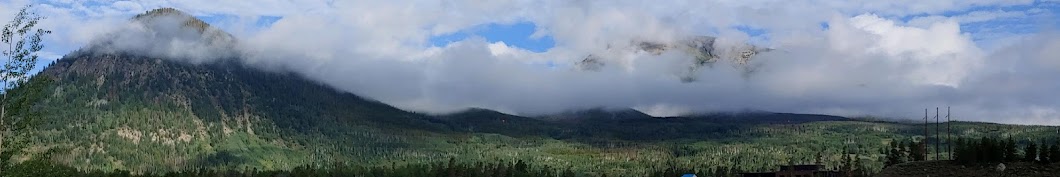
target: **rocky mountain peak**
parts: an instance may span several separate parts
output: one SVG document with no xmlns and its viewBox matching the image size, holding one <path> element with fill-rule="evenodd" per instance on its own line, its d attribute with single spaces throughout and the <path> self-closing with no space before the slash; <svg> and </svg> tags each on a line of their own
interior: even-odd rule
<svg viewBox="0 0 1060 177">
<path fill-rule="evenodd" d="M 82 52 L 95 53 L 129 54 L 154 58 L 170 59 L 195 63 L 202 63 L 219 59 L 238 58 L 239 53 L 236 47 L 238 42 L 234 36 L 203 21 L 185 12 L 172 8 L 158 8 L 132 17 L 128 25 L 119 26 L 109 33 L 98 37 L 93 42 L 86 46 Z"/>
<path fill-rule="evenodd" d="M 772 49 L 748 44 L 726 45 L 721 45 L 716 42 L 717 38 L 709 36 L 693 36 L 669 42 L 663 41 L 637 39 L 631 41 L 627 48 L 616 49 L 609 45 L 608 50 L 609 53 L 620 53 L 624 52 L 635 53 L 644 53 L 657 56 L 669 51 L 674 50 L 684 52 L 688 55 L 693 57 L 691 65 L 680 76 L 681 82 L 690 82 L 695 81 L 695 72 L 704 67 L 711 67 L 719 61 L 727 61 L 735 67 L 739 68 L 748 73 L 755 69 L 749 64 L 757 53 L 772 51 Z M 608 59 L 603 56 L 613 56 L 613 54 L 590 54 L 576 64 L 578 69 L 589 71 L 595 71 L 600 69 L 605 66 Z"/>
</svg>

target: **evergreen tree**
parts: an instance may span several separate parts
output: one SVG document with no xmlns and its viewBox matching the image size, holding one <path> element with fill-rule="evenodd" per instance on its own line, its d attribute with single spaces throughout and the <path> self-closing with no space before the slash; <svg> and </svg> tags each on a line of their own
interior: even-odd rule
<svg viewBox="0 0 1060 177">
<path fill-rule="evenodd" d="M 896 141 L 891 141 L 889 151 L 887 151 L 886 156 L 885 166 L 887 167 L 901 163 L 901 153 L 900 149 L 901 149 L 900 144 L 903 144 Z"/>
<path fill-rule="evenodd" d="M 866 167 L 864 167 L 864 163 L 860 157 L 859 159 L 859 155 L 855 153 L 853 157 L 851 168 L 853 168 L 852 171 L 852 176 L 857 177 L 862 177 L 867 175 Z"/>
<path fill-rule="evenodd" d="M 978 155 L 980 162 L 994 162 L 998 161 L 1000 153 L 997 152 L 998 147 L 997 149 L 994 145 L 995 145 L 990 138 L 982 137 L 979 142 L 978 144 L 979 150 L 977 151 L 979 155 Z"/>
<path fill-rule="evenodd" d="M 912 161 L 921 161 L 925 160 L 924 153 L 923 144 L 923 140 L 922 140 L 918 142 L 916 141 L 910 141 L 908 145 L 910 150 L 908 155 L 911 162 Z"/>
<path fill-rule="evenodd" d="M 961 138 L 959 138 L 955 141 L 954 156 L 953 158 L 955 162 L 961 163 L 965 162 L 967 157 L 964 153 L 964 140 Z"/>
<path fill-rule="evenodd" d="M 901 154 L 900 152 L 899 154 L 900 156 L 899 160 L 900 159 L 904 162 L 915 161 L 915 160 L 912 156 L 912 150 L 915 145 L 914 146 L 914 141 L 910 140 L 908 140 L 904 141 L 902 149 L 900 149 Z"/>
<path fill-rule="evenodd" d="M 981 152 L 982 148 L 978 142 L 973 139 L 968 139 L 968 141 L 966 144 L 966 152 L 969 158 L 968 158 L 967 162 L 971 163 L 978 162 L 984 159 L 984 157 Z"/>
<path fill-rule="evenodd" d="M 919 152 L 921 152 L 917 155 L 920 157 L 917 157 L 918 161 L 923 161 L 927 160 L 927 156 L 928 152 L 927 147 L 927 140 L 925 139 L 918 143 Z"/>
<path fill-rule="evenodd" d="M 524 161 L 520 160 L 514 165 L 514 168 L 515 172 L 522 173 L 526 173 L 528 169 L 528 166 Z"/>
<path fill-rule="evenodd" d="M 1050 153 L 1050 159 L 1052 163 L 1055 163 L 1060 162 L 1060 144 L 1055 144 L 1049 147 L 1051 148 L 1049 149 Z"/>
<path fill-rule="evenodd" d="M 446 176 L 451 177 L 455 177 L 457 176 L 456 167 L 455 158 L 450 158 L 448 162 L 448 164 L 445 171 L 446 171 Z"/>
<path fill-rule="evenodd" d="M 851 159 L 849 155 L 850 154 L 848 150 L 844 149 L 844 153 L 840 156 L 842 157 L 840 167 L 841 165 L 840 172 L 845 176 L 849 177 L 852 176 L 853 170 Z"/>
<path fill-rule="evenodd" d="M 990 149 L 990 157 L 991 157 L 989 162 L 1003 162 L 1005 159 L 1005 154 L 1006 156 L 1005 150 L 1006 148 L 1002 140 L 998 139 L 994 139 L 990 138 L 992 139 L 988 139 L 988 146 Z"/>
<path fill-rule="evenodd" d="M 1039 147 L 1042 148 L 1038 151 L 1039 153 L 1039 162 L 1044 163 L 1048 163 L 1052 162 L 1050 151 L 1049 149 L 1051 146 L 1046 143 L 1041 143 L 1043 144 Z"/>
<path fill-rule="evenodd" d="M 823 165 L 823 151 L 818 151 L 815 157 L 815 165 Z"/>
<path fill-rule="evenodd" d="M 1015 140 L 1014 140 L 1010 137 L 1005 143 L 1005 161 L 1013 162 L 1014 161 L 1018 161 L 1020 158 L 1018 154 L 1017 153 L 1017 146 Z"/>
<path fill-rule="evenodd" d="M 572 169 L 568 168 L 562 173 L 562 177 L 576 177 L 576 175 Z"/>
<path fill-rule="evenodd" d="M 1038 149 L 1037 145 L 1032 142 L 1027 145 L 1025 150 L 1024 151 L 1024 159 L 1022 160 L 1029 162 L 1033 162 L 1037 161 L 1038 153 Z"/>
</svg>

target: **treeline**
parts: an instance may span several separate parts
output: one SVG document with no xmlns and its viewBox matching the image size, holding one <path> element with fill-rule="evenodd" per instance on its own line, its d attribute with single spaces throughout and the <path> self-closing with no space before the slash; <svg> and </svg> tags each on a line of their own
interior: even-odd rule
<svg viewBox="0 0 1060 177">
<path fill-rule="evenodd" d="M 958 139 L 955 144 L 954 157 L 955 162 L 962 163 L 981 163 L 1004 162 L 1015 162 L 1019 161 L 1028 162 L 1034 162 L 1046 164 L 1060 162 L 1060 143 L 1056 142 L 1042 142 L 1041 145 L 1031 142 L 1027 143 L 1021 148 L 1019 146 L 1016 141 L 1011 139 L 1003 140 L 983 137 L 977 140 L 973 139 Z M 1023 148 L 1022 152 L 1017 150 Z"/>
<path fill-rule="evenodd" d="M 1039 144 L 1032 142 L 1025 143 L 1021 146 L 1018 142 L 1012 139 L 999 139 L 983 137 L 978 139 L 963 138 L 959 138 L 953 143 L 952 158 L 953 161 L 961 164 L 984 163 L 1009 162 L 1034 162 L 1046 164 L 1060 162 L 1060 143 L 1054 141 L 1052 143 L 1045 141 Z M 914 161 L 922 161 L 926 159 L 926 146 L 923 141 L 901 140 L 895 140 L 890 143 L 888 148 L 882 150 L 885 155 L 885 166 L 889 166 L 902 163 Z"/>
<path fill-rule="evenodd" d="M 302 166 L 287 170 L 259 170 L 255 169 L 229 170 L 202 169 L 156 174 L 138 174 L 123 170 L 107 171 L 80 171 L 75 168 L 40 159 L 33 159 L 5 167 L 0 176 L 11 177 L 39 177 L 62 176 L 95 177 L 408 177 L 412 176 L 431 177 L 594 177 L 627 176 L 670 177 L 686 174 L 692 174 L 716 176 L 736 176 L 738 171 L 712 169 L 708 170 L 670 166 L 650 171 L 646 174 L 613 174 L 590 172 L 578 172 L 568 168 L 556 168 L 545 165 L 532 165 L 523 161 L 486 163 L 458 163 L 455 159 L 451 159 L 447 162 L 420 164 L 374 166 L 370 167 L 344 164 L 336 164 L 321 166 Z"/>
<path fill-rule="evenodd" d="M 925 161 L 927 152 L 925 141 L 901 140 L 896 140 L 889 143 L 889 146 L 881 151 L 886 156 L 885 163 L 885 167 L 897 164 L 914 161 Z"/>
<path fill-rule="evenodd" d="M 534 166 L 521 161 L 513 163 L 500 162 L 494 163 L 477 163 L 469 164 L 457 163 L 454 158 L 447 162 L 424 164 L 396 165 L 368 167 L 342 164 L 335 164 L 328 166 L 302 166 L 289 170 L 274 170 L 262 171 L 254 169 L 236 170 L 220 170 L 204 169 L 175 172 L 169 172 L 162 174 L 134 174 L 127 171 L 119 170 L 106 172 L 102 171 L 83 172 L 71 167 L 56 164 L 42 160 L 31 160 L 14 165 L 4 171 L 3 176 L 16 177 L 67 176 L 96 177 L 225 177 L 233 176 L 246 177 L 274 177 L 278 176 L 291 177 L 401 177 L 416 176 L 449 177 L 574 177 L 580 175 L 569 169 L 558 169 L 547 166 Z"/>
<path fill-rule="evenodd" d="M 862 157 L 863 155 L 845 150 L 845 152 L 841 156 L 842 158 L 840 162 L 838 170 L 842 176 L 847 177 L 868 177 L 873 176 L 873 171 L 869 169 L 870 167 L 866 165 L 866 163 Z M 822 164 L 819 155 L 816 164 Z"/>
</svg>

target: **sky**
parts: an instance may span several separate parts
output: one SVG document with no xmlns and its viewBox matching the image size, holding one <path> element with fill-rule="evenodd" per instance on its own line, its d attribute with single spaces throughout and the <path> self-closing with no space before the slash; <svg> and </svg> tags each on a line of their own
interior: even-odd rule
<svg viewBox="0 0 1060 177">
<path fill-rule="evenodd" d="M 10 19 L 17 9 L 31 3 L 35 12 L 48 17 L 41 25 L 55 32 L 45 37 L 44 64 L 106 36 L 128 30 L 129 17 L 158 7 L 172 7 L 191 14 L 235 36 L 239 41 L 238 50 L 245 64 L 271 70 L 297 73 L 335 88 L 412 111 L 441 115 L 471 108 L 485 108 L 518 115 L 539 115 L 589 108 L 632 108 L 657 116 L 673 116 L 712 112 L 762 111 L 912 119 L 922 118 L 924 109 L 951 107 L 955 119 L 1003 123 L 1060 125 L 1060 47 L 1060 0 L 849 0 L 677 0 L 673 1 L 635 0 L 598 1 L 570 0 L 465 0 L 443 1 L 409 0 L 368 1 L 304 0 L 272 0 L 250 1 L 222 0 L 146 1 L 0 0 L 0 19 Z M 675 43 L 697 36 L 716 36 L 719 50 L 735 49 L 749 44 L 775 50 L 759 53 L 745 64 L 724 60 L 713 65 L 689 70 L 695 57 L 679 49 L 656 53 L 636 50 L 635 41 Z M 600 57 L 602 69 L 580 70 L 577 64 L 590 55 Z M 194 51 L 181 48 L 164 48 L 168 54 Z M 683 82 L 681 76 L 694 75 L 696 81 Z M 146 41 L 171 44 L 178 41 Z"/>
</svg>

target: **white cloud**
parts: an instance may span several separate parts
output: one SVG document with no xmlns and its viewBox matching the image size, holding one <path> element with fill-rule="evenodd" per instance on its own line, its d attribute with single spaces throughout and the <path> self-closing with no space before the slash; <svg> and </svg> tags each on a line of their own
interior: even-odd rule
<svg viewBox="0 0 1060 177">
<path fill-rule="evenodd" d="M 977 68 L 981 54 L 969 37 L 961 33 L 958 23 L 951 21 L 945 21 L 934 23 L 925 28 L 897 26 L 895 22 L 872 15 L 860 15 L 851 19 L 851 23 L 856 27 L 872 34 L 872 38 L 879 39 L 875 45 L 866 47 L 872 52 L 884 52 L 898 62 L 909 61 L 918 62 L 908 66 L 916 68 L 908 79 L 924 84 L 934 84 L 954 87 L 958 86 L 968 72 Z M 843 38 L 852 39 L 860 38 L 865 36 L 846 36 Z"/>
<path fill-rule="evenodd" d="M 944 12 L 965 11 L 973 7 L 1027 5 L 1035 1 L 987 0 L 904 1 L 790 1 L 786 0 L 740 1 L 568 1 L 536 0 L 496 1 L 459 1 L 177 1 L 146 1 L 114 2 L 112 7 L 93 7 L 70 3 L 40 8 L 53 16 L 51 27 L 59 32 L 49 42 L 78 46 L 116 26 L 133 13 L 161 6 L 171 6 L 199 15 L 225 14 L 252 19 L 262 16 L 284 16 L 264 29 L 238 30 L 248 52 L 247 64 L 294 71 L 332 86 L 411 110 L 440 113 L 471 107 L 490 108 L 512 113 L 537 114 L 592 107 L 631 107 L 662 116 L 693 112 L 744 110 L 905 117 L 918 117 L 920 108 L 951 105 L 969 120 L 1027 123 L 1031 121 L 1057 124 L 1060 101 L 1043 99 L 1058 89 L 1056 62 L 1057 54 L 1040 46 L 1055 46 L 1060 39 L 1045 34 L 1012 41 L 1018 46 L 984 51 L 960 28 L 960 24 L 1016 17 L 1027 13 L 1016 11 L 979 11 L 957 16 L 942 16 Z M 753 37 L 733 27 L 747 26 L 765 30 L 770 38 L 755 43 L 779 50 L 761 54 L 751 63 L 759 69 L 750 77 L 725 62 L 696 72 L 698 82 L 683 83 L 677 78 L 692 61 L 686 52 L 670 51 L 659 55 L 607 49 L 621 48 L 632 40 L 674 41 L 692 35 L 712 35 L 732 46 Z M 427 38 L 491 23 L 530 21 L 540 28 L 534 36 L 551 35 L 557 46 L 543 53 L 533 53 L 501 42 L 491 43 L 477 36 L 441 47 L 428 47 Z M 598 72 L 574 70 L 573 64 L 591 53 L 605 53 L 608 63 Z M 905 23 L 896 19 L 913 15 L 927 16 Z M 227 25 L 237 28 L 254 20 L 241 20 Z"/>
</svg>

